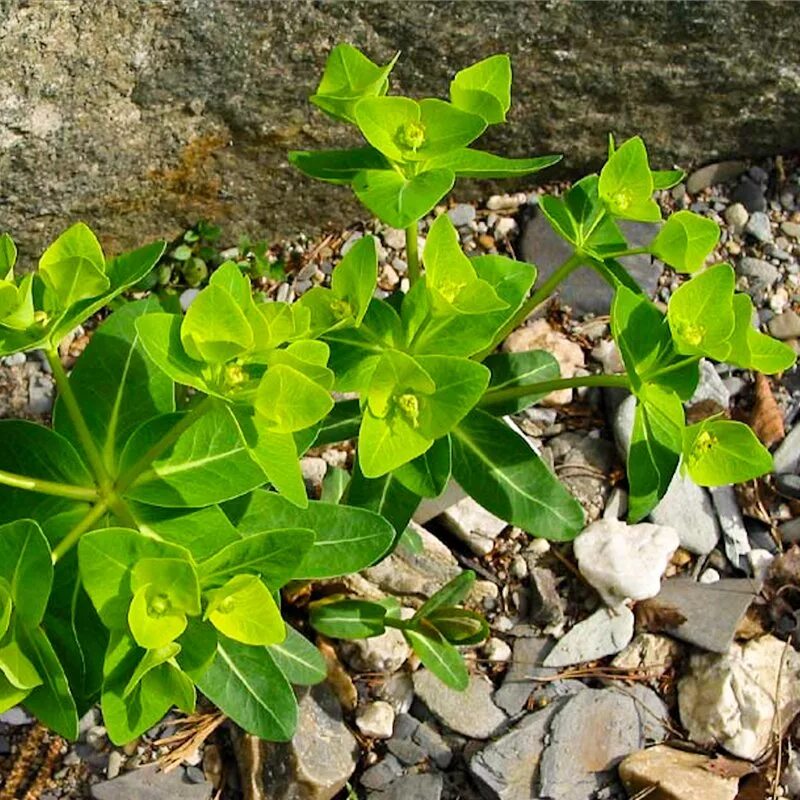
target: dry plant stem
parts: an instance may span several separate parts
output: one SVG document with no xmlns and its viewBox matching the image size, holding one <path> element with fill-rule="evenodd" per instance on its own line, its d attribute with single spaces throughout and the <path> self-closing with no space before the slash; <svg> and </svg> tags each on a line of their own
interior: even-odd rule
<svg viewBox="0 0 800 800">
<path fill-rule="evenodd" d="M 102 490 L 111 487 L 111 478 L 106 468 L 100 453 L 89 430 L 60 359 L 57 349 L 48 349 L 45 353 L 58 389 L 59 395 L 62 399 L 73 424 L 82 446 L 89 460 L 96 477 Z"/>
<path fill-rule="evenodd" d="M 420 268 L 418 248 L 418 227 L 416 221 L 405 228 L 405 238 L 409 283 L 412 287 L 418 280 L 420 276 Z"/>
</svg>

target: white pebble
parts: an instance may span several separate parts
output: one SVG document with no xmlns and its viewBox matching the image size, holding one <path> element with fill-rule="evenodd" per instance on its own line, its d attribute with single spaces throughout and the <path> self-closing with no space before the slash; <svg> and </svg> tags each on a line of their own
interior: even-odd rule
<svg viewBox="0 0 800 800">
<path fill-rule="evenodd" d="M 709 584 L 718 582 L 720 579 L 720 575 L 718 571 L 712 568 L 707 568 L 709 569 L 704 570 L 699 579 L 699 583 Z"/>
<path fill-rule="evenodd" d="M 511 659 L 512 653 L 510 646 L 504 641 L 495 637 L 490 637 L 482 647 L 485 658 L 489 661 L 495 663 L 503 663 L 507 662 Z"/>
<path fill-rule="evenodd" d="M 378 739 L 388 739 L 392 737 L 395 715 L 394 707 L 387 701 L 376 701 L 359 708 L 356 714 L 356 725 L 365 736 Z"/>
<path fill-rule="evenodd" d="M 200 292 L 200 290 L 196 288 L 190 288 L 181 293 L 179 299 L 180 305 L 183 311 L 185 312 Z"/>
</svg>

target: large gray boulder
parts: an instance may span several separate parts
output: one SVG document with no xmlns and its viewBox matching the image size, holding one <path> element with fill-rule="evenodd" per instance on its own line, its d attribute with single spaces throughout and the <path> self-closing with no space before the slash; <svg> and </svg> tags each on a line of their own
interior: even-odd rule
<svg viewBox="0 0 800 800">
<path fill-rule="evenodd" d="M 111 252 L 153 237 L 174 234 L 200 216 L 228 222 L 228 234 L 287 235 L 354 218 L 356 207 L 345 189 L 315 184 L 294 172 L 285 161 L 287 149 L 345 145 L 356 140 L 344 126 L 333 124 L 307 103 L 331 46 L 349 40 L 377 60 L 388 60 L 397 49 L 404 51 L 393 78 L 394 88 L 413 94 L 445 93 L 453 71 L 497 50 L 510 52 L 515 68 L 514 103 L 509 125 L 491 131 L 484 145 L 513 156 L 564 151 L 568 171 L 596 166 L 604 151 L 607 131 L 644 134 L 658 166 L 687 165 L 728 157 L 767 154 L 794 147 L 800 138 L 800 16 L 779 2 L 713 4 L 628 2 L 487 3 L 271 2 L 252 0 L 60 0 L 56 2 L 0 1 L 0 156 L 2 225 L 19 239 L 26 258 L 38 255 L 43 244 L 76 218 L 88 220 Z"/>
</svg>

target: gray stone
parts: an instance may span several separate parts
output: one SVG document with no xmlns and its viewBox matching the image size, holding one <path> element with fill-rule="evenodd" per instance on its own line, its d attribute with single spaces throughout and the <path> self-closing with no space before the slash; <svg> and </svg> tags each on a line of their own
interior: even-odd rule
<svg viewBox="0 0 800 800">
<path fill-rule="evenodd" d="M 413 515 L 414 522 L 420 525 L 424 525 L 429 521 L 439 515 L 462 499 L 467 496 L 464 491 L 455 481 L 451 480 L 443 493 L 436 498 L 424 498 Z"/>
<path fill-rule="evenodd" d="M 720 527 L 707 491 L 693 482 L 688 476 L 684 476 L 677 470 L 665 495 L 660 502 L 650 513 L 650 519 L 656 524 L 670 526 L 678 532 L 681 547 L 693 553 L 701 555 L 707 554 L 715 547 L 720 535 Z"/>
<path fill-rule="evenodd" d="M 368 800 L 413 800 L 440 800 L 444 785 L 442 775 L 435 773 L 418 773 L 404 775 L 393 782 L 384 791 L 370 794 Z"/>
<path fill-rule="evenodd" d="M 781 474 L 797 472 L 800 465 L 800 424 L 795 424 L 793 428 L 789 431 L 786 437 L 774 453 L 774 470 L 776 474 Z"/>
<path fill-rule="evenodd" d="M 783 340 L 791 339 L 800 337 L 800 316 L 794 310 L 790 309 L 777 315 L 770 320 L 768 324 L 769 333 L 774 337 Z"/>
<path fill-rule="evenodd" d="M 536 566 L 536 559 L 531 557 L 528 567 L 529 573 L 530 621 L 542 630 L 547 631 L 558 629 L 563 624 L 566 605 L 565 599 L 559 591 L 554 573 L 545 567 Z"/>
<path fill-rule="evenodd" d="M 395 712 L 393 706 L 385 701 L 379 700 L 360 707 L 356 712 L 356 725 L 364 736 L 379 739 L 387 739 L 392 736 L 395 718 Z"/>
<path fill-rule="evenodd" d="M 783 474 L 776 477 L 776 488 L 784 497 L 793 498 L 800 498 L 800 475 L 792 474 Z"/>
<path fill-rule="evenodd" d="M 429 759 L 439 768 L 444 770 L 448 768 L 453 758 L 453 754 L 452 750 L 443 737 L 430 725 L 426 723 L 420 723 L 412 734 L 412 739 L 424 752 Z"/>
<path fill-rule="evenodd" d="M 706 165 L 695 171 L 689 176 L 686 182 L 686 191 L 690 194 L 696 194 L 702 190 L 721 183 L 726 183 L 740 176 L 746 168 L 746 164 L 741 161 L 724 161 Z"/>
<path fill-rule="evenodd" d="M 706 359 L 702 359 L 699 363 L 699 381 L 696 389 L 688 404 L 690 406 L 707 401 L 712 401 L 722 409 L 727 409 L 730 401 L 730 394 L 722 379 L 712 363 Z"/>
<path fill-rule="evenodd" d="M 626 756 L 644 744 L 638 713 L 633 699 L 613 689 L 592 690 L 588 689 L 570 698 L 552 721 L 548 743 L 541 757 L 538 797 L 562 800 L 591 800 L 596 792 L 614 783 L 615 767 Z"/>
<path fill-rule="evenodd" d="M 541 281 L 545 280 L 568 258 L 572 251 L 571 247 L 553 231 L 543 214 L 537 212 L 526 224 L 522 233 L 520 247 L 521 259 L 537 265 Z M 562 303 L 571 306 L 576 315 L 608 313 L 613 293 L 609 285 L 593 271 L 587 268 L 582 268 L 572 274 L 559 287 L 558 293 Z M 664 265 L 654 261 L 647 255 L 636 255 L 619 259 L 648 294 L 654 294 Z M 647 223 L 622 222 L 621 226 L 632 248 L 646 246 L 652 239 L 657 231 L 657 226 Z"/>
<path fill-rule="evenodd" d="M 414 674 L 414 685 L 417 695 L 434 716 L 443 724 L 455 732 L 477 739 L 484 739 L 493 735 L 506 721 L 506 716 L 492 701 L 493 685 L 484 675 L 471 674 L 468 688 L 462 693 L 446 686 L 430 670 L 422 669 Z"/>
<path fill-rule="evenodd" d="M 158 770 L 154 764 L 128 772 L 116 778 L 93 785 L 90 789 L 91 797 L 95 800 L 157 800 L 207 800 L 212 796 L 213 788 L 211 782 L 193 783 L 185 779 L 184 771 L 179 769 L 164 773 Z"/>
<path fill-rule="evenodd" d="M 769 262 L 762 259 L 749 257 L 745 257 L 740 260 L 737 269 L 738 274 L 742 275 L 748 278 L 748 282 L 751 290 L 755 290 L 762 289 L 775 283 L 778 279 L 780 275 L 779 269 Z"/>
<path fill-rule="evenodd" d="M 800 542 L 800 517 L 781 523 L 778 527 L 780 538 L 784 545 L 788 545 Z"/>
<path fill-rule="evenodd" d="M 632 612 L 625 605 L 613 610 L 601 608 L 589 617 L 575 625 L 561 638 L 543 661 L 544 667 L 564 667 L 598 659 L 610 655 L 614 655 L 626 647 L 633 637 L 634 620 Z"/>
<path fill-rule="evenodd" d="M 566 701 L 560 700 L 526 716 L 518 725 L 474 755 L 469 762 L 469 771 L 487 795 L 495 800 L 528 800 L 535 796 L 541 755 L 544 748 L 548 729 L 553 718 Z"/>
<path fill-rule="evenodd" d="M 739 233 L 744 229 L 749 217 L 749 213 L 743 204 L 737 202 L 730 205 L 725 211 L 724 216 L 726 223 L 732 228 L 735 233 Z"/>
<path fill-rule="evenodd" d="M 555 672 L 542 667 L 543 660 L 552 645 L 552 639 L 541 637 L 519 637 L 514 642 L 512 659 L 502 685 L 494 694 L 493 701 L 510 716 L 515 716 L 524 708 L 532 691 L 540 685 L 538 678 L 550 676 Z"/>
<path fill-rule="evenodd" d="M 632 699 L 639 717 L 640 729 L 643 740 L 649 743 L 661 743 L 670 736 L 670 716 L 668 707 L 662 698 L 651 688 L 641 683 L 634 682 L 629 685 L 615 683 L 612 688 Z"/>
<path fill-rule="evenodd" d="M 734 202 L 742 204 L 750 213 L 765 212 L 767 205 L 764 186 L 746 177 L 737 185 L 732 194 L 731 198 Z"/>
<path fill-rule="evenodd" d="M 387 754 L 381 761 L 365 770 L 361 776 L 359 781 L 362 786 L 368 789 L 381 789 L 389 785 L 391 782 L 402 774 L 403 768 L 399 761 L 391 754 Z"/>
<path fill-rule="evenodd" d="M 425 751 L 417 744 L 409 739 L 396 737 L 392 737 L 387 743 L 388 750 L 402 763 L 407 766 L 413 766 L 422 762 L 426 756 Z"/>
<path fill-rule="evenodd" d="M 674 578 L 664 582 L 656 601 L 659 605 L 673 609 L 685 618 L 685 622 L 666 631 L 675 637 L 708 651 L 726 653 L 733 641 L 737 627 L 757 593 L 758 585 L 748 579 L 723 579 L 711 584 L 700 583 L 687 578 Z"/>
<path fill-rule="evenodd" d="M 16 706 L 0 714 L 0 723 L 11 726 L 21 726 L 30 724 L 35 721 L 21 706 Z"/>
<path fill-rule="evenodd" d="M 491 552 L 494 547 L 496 537 L 508 527 L 508 523 L 500 519 L 484 509 L 474 500 L 470 497 L 465 497 L 443 513 L 442 522 L 477 555 L 486 555 Z"/>
<path fill-rule="evenodd" d="M 351 668 L 358 672 L 373 673 L 393 673 L 400 669 L 410 655 L 411 650 L 400 630 L 393 628 L 389 628 L 379 636 L 339 642 L 338 646 L 343 658 Z"/>
<path fill-rule="evenodd" d="M 710 493 L 722 531 L 726 555 L 731 564 L 739 569 L 742 556 L 746 555 L 751 549 L 748 535 L 738 503 L 735 492 L 731 486 L 710 487 Z"/>
<path fill-rule="evenodd" d="M 344 787 L 355 769 L 359 751 L 358 744 L 343 720 L 341 707 L 337 698 L 327 684 L 323 683 L 306 690 L 300 690 L 298 725 L 292 741 L 284 743 L 262 742 L 263 769 L 261 775 L 263 792 L 273 800 L 332 800 Z"/>
<path fill-rule="evenodd" d="M 773 238 L 771 228 L 769 217 L 764 211 L 757 211 L 752 213 L 745 227 L 744 232 L 761 242 L 771 242 Z"/>
<path fill-rule="evenodd" d="M 473 205 L 465 203 L 459 203 L 447 212 L 450 219 L 454 226 L 459 227 L 467 226 L 476 218 L 476 210 Z"/>
<path fill-rule="evenodd" d="M 786 235 L 796 240 L 800 240 L 800 223 L 787 221 L 781 223 L 780 230 Z"/>
</svg>

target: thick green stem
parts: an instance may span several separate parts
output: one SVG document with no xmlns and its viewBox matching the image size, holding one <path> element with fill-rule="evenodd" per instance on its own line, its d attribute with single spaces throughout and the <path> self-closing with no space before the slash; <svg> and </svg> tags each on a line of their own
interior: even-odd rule
<svg viewBox="0 0 800 800">
<path fill-rule="evenodd" d="M 471 357 L 476 360 L 481 361 L 492 352 L 501 343 L 506 339 L 508 335 L 524 322 L 527 317 L 542 303 L 547 300 L 559 284 L 569 276 L 584 260 L 584 256 L 576 251 L 560 266 L 550 276 L 528 299 L 508 322 L 501 329 L 487 348 Z"/>
<path fill-rule="evenodd" d="M 97 500 L 99 496 L 96 489 L 78 486 L 30 477 L 0 470 L 0 484 L 28 491 L 41 493 L 79 501 L 87 501 L 92 502 Z"/>
<path fill-rule="evenodd" d="M 67 534 L 52 550 L 52 560 L 54 564 L 61 558 L 77 543 L 81 536 L 91 528 L 108 510 L 108 506 L 106 501 L 101 501 L 92 507 L 87 513 Z"/>
<path fill-rule="evenodd" d="M 84 451 L 99 483 L 102 488 L 108 488 L 111 484 L 111 478 L 106 468 L 101 455 L 89 430 L 60 359 L 57 349 L 47 349 L 45 353 L 58 389 L 59 395 L 63 401 Z"/>
<path fill-rule="evenodd" d="M 479 405 L 486 405 L 499 403 L 531 396 L 547 394 L 564 389 L 584 387 L 607 387 L 630 388 L 630 381 L 627 375 L 623 374 L 613 375 L 593 375 L 549 380 L 487 391 L 483 396 Z"/>
<path fill-rule="evenodd" d="M 409 282 L 412 287 L 420 277 L 420 269 L 418 247 L 418 229 L 417 222 L 414 222 L 405 228 L 406 251 Z"/>
<path fill-rule="evenodd" d="M 120 475 L 115 486 L 116 494 L 121 495 L 139 476 L 147 468 L 164 452 L 176 442 L 184 432 L 190 428 L 209 408 L 213 401 L 213 397 L 207 396 L 190 411 L 183 416 L 180 420 L 167 434 L 144 453 L 130 468 Z"/>
</svg>

